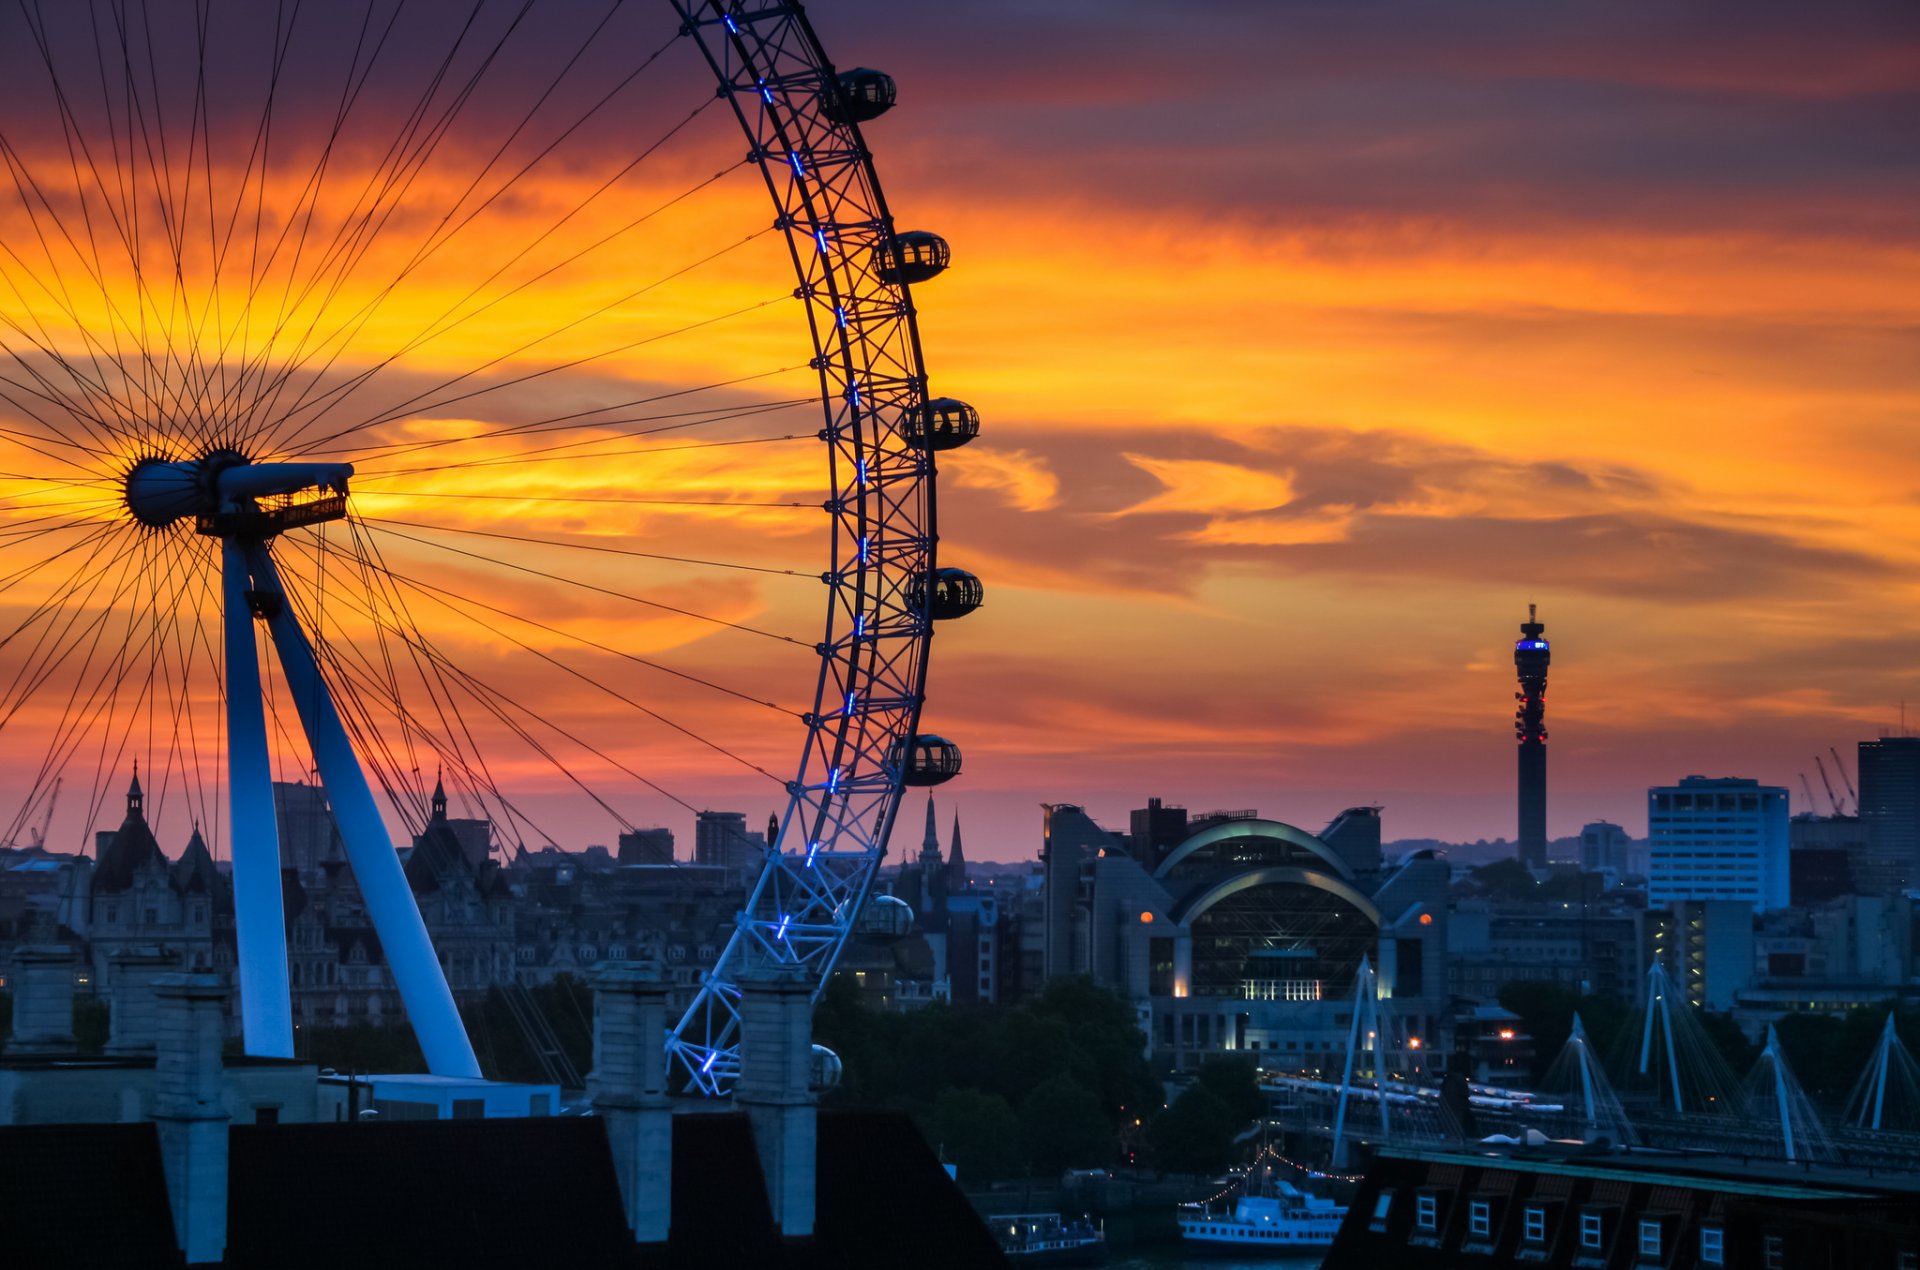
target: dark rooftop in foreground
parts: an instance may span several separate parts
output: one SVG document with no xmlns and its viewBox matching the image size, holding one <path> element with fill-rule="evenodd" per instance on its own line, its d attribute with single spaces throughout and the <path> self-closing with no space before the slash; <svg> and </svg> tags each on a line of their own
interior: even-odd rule
<svg viewBox="0 0 1920 1270">
<path fill-rule="evenodd" d="M 1006 1264 L 990 1236 L 910 1121 L 897 1113 L 819 1112 L 817 1225 L 812 1240 L 784 1241 L 773 1223 L 747 1117 L 739 1112 L 676 1115 L 673 1136 L 672 1234 L 666 1246 L 635 1246 L 623 1216 L 611 1157 L 600 1121 L 592 1117 L 232 1126 L 227 1267 L 287 1268 L 404 1265 L 491 1267 L 781 1268 L 878 1270 L 994 1267 Z M 180 1265 L 153 1123 L 0 1128 L 0 1263 L 12 1268 Z"/>
</svg>

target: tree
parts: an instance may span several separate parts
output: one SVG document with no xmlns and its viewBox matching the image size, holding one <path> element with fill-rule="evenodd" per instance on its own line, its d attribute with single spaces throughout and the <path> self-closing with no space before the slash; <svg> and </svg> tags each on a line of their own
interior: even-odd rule
<svg viewBox="0 0 1920 1270">
<path fill-rule="evenodd" d="M 973 1089 L 949 1089 L 942 1092 L 920 1120 L 923 1134 L 945 1161 L 955 1166 L 959 1178 L 969 1185 L 1011 1176 L 1020 1171 L 1022 1164 L 1022 1125 L 1005 1098 Z"/>
<path fill-rule="evenodd" d="M 1019 1122 L 1029 1164 L 1036 1173 L 1051 1174 L 1073 1167 L 1089 1167 L 1106 1164 L 1113 1152 L 1114 1133 L 1096 1095 L 1067 1074 L 1055 1075 L 1034 1088 L 1019 1104 Z"/>
<path fill-rule="evenodd" d="M 1154 1118 L 1150 1126 L 1149 1138 L 1157 1165 L 1168 1172 L 1213 1173 L 1225 1168 L 1231 1161 L 1234 1149 L 1234 1125 L 1231 1113 L 1225 1103 L 1199 1083 L 1182 1092 L 1171 1106 Z"/>
<path fill-rule="evenodd" d="M 1236 1131 L 1262 1116 L 1265 1110 L 1265 1098 L 1258 1085 L 1256 1063 L 1249 1057 L 1216 1057 L 1205 1062 L 1198 1072 L 1197 1084 L 1219 1099 L 1228 1112 Z"/>
<path fill-rule="evenodd" d="M 1516 858 L 1506 858 L 1478 867 L 1471 871 L 1471 879 L 1485 893 L 1499 899 L 1520 900 L 1537 898 L 1538 885 L 1526 865 Z"/>
</svg>

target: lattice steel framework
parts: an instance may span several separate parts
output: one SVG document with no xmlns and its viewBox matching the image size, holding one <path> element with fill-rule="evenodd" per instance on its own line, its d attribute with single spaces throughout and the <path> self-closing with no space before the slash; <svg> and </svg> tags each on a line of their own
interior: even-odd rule
<svg viewBox="0 0 1920 1270">
<path fill-rule="evenodd" d="M 830 972 L 868 895 L 895 816 L 906 749 L 920 718 L 931 629 L 927 587 L 914 587 L 935 568 L 935 467 L 931 452 L 912 445 L 903 427 L 928 400 L 912 297 L 895 267 L 895 230 L 859 128 L 841 106 L 836 73 L 799 5 L 674 0 L 686 34 L 698 43 L 741 124 L 789 245 L 821 380 L 831 495 L 824 506 L 833 523 L 820 675 L 803 751 L 775 842 L 726 948 L 666 1043 L 696 1089 L 716 1095 L 737 1075 L 738 978 L 743 969 L 768 962 L 802 967 L 818 989 Z"/>
</svg>

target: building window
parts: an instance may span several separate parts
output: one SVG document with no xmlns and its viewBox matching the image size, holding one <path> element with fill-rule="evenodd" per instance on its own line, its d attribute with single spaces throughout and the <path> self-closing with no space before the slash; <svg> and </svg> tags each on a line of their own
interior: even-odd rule
<svg viewBox="0 0 1920 1270">
<path fill-rule="evenodd" d="M 1523 1233 L 1525 1241 L 1532 1243 L 1544 1243 L 1546 1239 L 1546 1212 L 1543 1207 L 1529 1206 L 1523 1212 Z"/>
<path fill-rule="evenodd" d="M 1470 1202 L 1469 1219 L 1469 1230 L 1471 1235 L 1478 1237 L 1485 1237 L 1491 1234 L 1491 1201 L 1475 1200 Z"/>
<path fill-rule="evenodd" d="M 1435 1196 L 1428 1194 L 1417 1195 L 1416 1208 L 1416 1224 L 1419 1229 L 1426 1231 L 1433 1231 L 1437 1229 L 1437 1201 Z"/>
<path fill-rule="evenodd" d="M 1582 1213 L 1580 1221 L 1580 1245 L 1583 1249 L 1598 1250 L 1603 1248 L 1603 1219 L 1600 1213 Z"/>
<path fill-rule="evenodd" d="M 1701 1228 L 1700 1237 L 1700 1260 L 1702 1265 L 1711 1266 L 1724 1266 L 1724 1233 L 1721 1228 L 1709 1226 Z"/>
<path fill-rule="evenodd" d="M 1659 1257 L 1662 1251 L 1662 1225 L 1659 1220 L 1643 1219 L 1639 1224 L 1639 1251 L 1642 1257 Z"/>
</svg>

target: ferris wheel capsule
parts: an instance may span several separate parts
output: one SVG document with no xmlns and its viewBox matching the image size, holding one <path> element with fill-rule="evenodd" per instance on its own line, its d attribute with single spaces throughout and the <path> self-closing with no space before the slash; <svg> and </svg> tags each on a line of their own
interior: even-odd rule
<svg viewBox="0 0 1920 1270">
<path fill-rule="evenodd" d="M 883 281 L 911 284 L 927 281 L 945 271 L 951 260 L 951 248 L 945 239 L 929 231 L 911 230 L 895 234 L 891 240 L 875 246 L 873 256 L 875 271 Z"/>
<path fill-rule="evenodd" d="M 935 734 L 918 734 L 902 742 L 895 750 L 894 758 L 904 785 L 912 787 L 930 787 L 945 783 L 960 774 L 962 763 L 961 752 L 957 744 Z"/>
<path fill-rule="evenodd" d="M 980 607 L 984 599 L 984 587 L 979 578 L 964 569 L 946 567 L 935 570 L 932 574 L 915 579 L 908 591 L 909 607 L 915 609 L 926 608 L 929 617 L 936 621 L 950 620 L 968 615 Z"/>
<path fill-rule="evenodd" d="M 917 411 L 909 412 L 902 421 L 902 433 L 907 442 L 915 448 L 936 451 L 955 449 L 967 444 L 979 435 L 981 423 L 977 409 L 963 401 L 947 396 L 928 401 Z"/>
<path fill-rule="evenodd" d="M 847 122 L 864 123 L 885 114 L 896 103 L 896 83 L 892 77 L 880 71 L 862 67 L 841 73 L 822 87 L 821 94 L 822 110 L 831 117 Z"/>
</svg>

